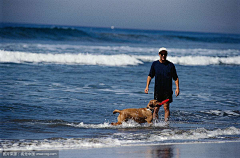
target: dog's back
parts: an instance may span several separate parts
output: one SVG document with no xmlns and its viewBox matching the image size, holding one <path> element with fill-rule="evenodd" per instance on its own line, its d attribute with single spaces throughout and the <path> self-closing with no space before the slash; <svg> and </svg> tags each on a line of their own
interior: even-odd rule
<svg viewBox="0 0 240 158">
<path fill-rule="evenodd" d="M 144 108 L 138 108 L 140 109 L 134 108 L 128 108 L 130 109 L 117 110 L 117 109 L 113 111 L 113 114 L 119 113 L 119 114 L 123 113 L 127 114 L 128 113 L 134 113 L 142 109 L 146 109 Z"/>
</svg>

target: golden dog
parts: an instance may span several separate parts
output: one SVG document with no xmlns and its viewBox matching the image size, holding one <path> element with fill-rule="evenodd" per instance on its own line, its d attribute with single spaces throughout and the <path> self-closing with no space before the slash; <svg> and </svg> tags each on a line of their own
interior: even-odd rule
<svg viewBox="0 0 240 158">
<path fill-rule="evenodd" d="M 137 109 L 135 108 L 119 110 L 114 110 L 112 114 L 119 113 L 118 120 L 119 121 L 115 123 L 111 123 L 111 125 L 120 125 L 123 123 L 121 122 L 125 122 L 129 119 L 132 119 L 137 122 L 139 123 L 143 123 L 148 122 L 146 123 L 152 124 L 153 117 L 152 113 L 152 109 L 153 111 L 155 107 L 159 107 L 160 102 L 159 102 L 156 100 L 150 100 L 146 108 L 141 108 Z"/>
</svg>

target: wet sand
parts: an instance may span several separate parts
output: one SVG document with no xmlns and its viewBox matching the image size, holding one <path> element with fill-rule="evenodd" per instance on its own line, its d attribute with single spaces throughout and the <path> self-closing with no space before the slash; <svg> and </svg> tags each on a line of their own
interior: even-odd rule
<svg viewBox="0 0 240 158">
<path fill-rule="evenodd" d="M 164 145 L 144 146 L 127 146 L 121 147 L 99 148 L 88 149 L 70 150 L 59 150 L 59 158 L 67 158 L 65 157 L 72 158 L 159 158 L 157 157 L 166 158 L 238 158 L 240 154 L 240 142 L 227 142 L 223 143 L 205 143 L 183 144 Z"/>
</svg>

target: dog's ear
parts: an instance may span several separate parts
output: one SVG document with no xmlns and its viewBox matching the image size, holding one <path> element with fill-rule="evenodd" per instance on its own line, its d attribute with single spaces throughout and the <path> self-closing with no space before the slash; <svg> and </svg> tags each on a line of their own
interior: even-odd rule
<svg viewBox="0 0 240 158">
<path fill-rule="evenodd" d="M 156 105 L 156 100 L 150 100 L 147 106 L 148 108 L 152 108 L 156 106 L 155 103 Z"/>
<path fill-rule="evenodd" d="M 159 101 L 155 100 L 154 99 L 154 103 L 153 103 L 155 107 L 158 107 L 160 103 Z"/>
<path fill-rule="evenodd" d="M 147 106 L 148 108 L 161 107 L 157 104 L 160 104 L 160 102 L 156 100 L 150 100 Z"/>
</svg>

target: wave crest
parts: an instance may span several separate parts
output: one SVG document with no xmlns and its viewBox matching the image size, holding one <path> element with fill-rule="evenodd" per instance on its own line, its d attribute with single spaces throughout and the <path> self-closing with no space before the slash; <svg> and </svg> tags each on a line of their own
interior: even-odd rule
<svg viewBox="0 0 240 158">
<path fill-rule="evenodd" d="M 190 143 L 188 142 L 195 143 L 199 142 L 210 141 L 207 139 L 212 139 L 219 140 L 220 143 L 223 138 L 228 138 L 229 141 L 239 141 L 240 129 L 234 127 L 231 127 L 224 129 L 208 130 L 204 128 L 194 129 L 193 130 L 165 129 L 157 131 L 150 133 L 125 133 L 127 132 L 119 133 L 115 133 L 106 137 L 94 138 L 54 138 L 39 140 L 29 140 L 25 139 L 19 140 L 0 140 L 0 150 L 40 150 L 49 149 L 49 148 L 58 150 L 61 149 L 72 149 L 95 148 L 111 147 L 122 146 L 136 146 L 149 144 L 148 145 L 164 144 L 175 143 L 173 144 L 184 143 Z"/>
<path fill-rule="evenodd" d="M 82 53 L 76 54 L 69 54 L 71 53 L 63 54 L 39 54 L 35 53 L 17 52 L 4 51 L 0 51 L 0 62 L 25 63 L 29 62 L 32 63 L 46 63 L 63 64 L 67 64 L 71 65 L 75 64 L 80 65 L 93 65 L 114 66 L 119 66 L 136 65 L 144 63 L 132 56 L 122 54 L 116 55 L 103 55 L 83 54 Z"/>
<path fill-rule="evenodd" d="M 111 55 L 107 55 L 83 54 L 84 53 L 74 54 L 69 53 L 61 54 L 50 54 L 20 52 L 14 51 L 16 52 L 0 50 L 0 62 L 5 63 L 51 63 L 56 64 L 79 65 L 91 65 L 114 66 L 126 66 L 133 65 L 131 66 L 142 64 L 145 62 L 153 62 L 154 60 L 158 60 L 159 56 L 147 56 L 131 55 L 123 54 Z M 169 56 L 168 59 L 175 64 L 184 65 L 194 66 L 217 65 L 225 64 L 234 65 L 240 65 L 240 56 L 224 57 L 199 56 L 185 56 L 175 57 Z"/>
</svg>

